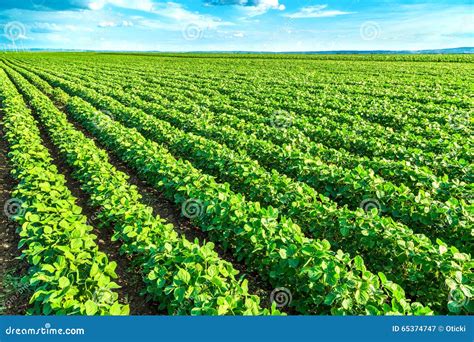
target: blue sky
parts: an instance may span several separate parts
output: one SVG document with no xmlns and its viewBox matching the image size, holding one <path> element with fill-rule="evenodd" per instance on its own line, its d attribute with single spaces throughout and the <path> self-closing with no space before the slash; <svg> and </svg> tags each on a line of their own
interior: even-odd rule
<svg viewBox="0 0 474 342">
<path fill-rule="evenodd" d="M 340 1 L 324 0 L 178 0 L 171 1 L 137 0 L 0 0 L 1 48 L 44 48 L 67 49 L 187 51 L 219 50 L 276 51 L 406 49 L 410 50 L 467 46 L 474 46 L 474 5 L 472 0 L 428 1 L 400 0 L 344 0 Z"/>
</svg>

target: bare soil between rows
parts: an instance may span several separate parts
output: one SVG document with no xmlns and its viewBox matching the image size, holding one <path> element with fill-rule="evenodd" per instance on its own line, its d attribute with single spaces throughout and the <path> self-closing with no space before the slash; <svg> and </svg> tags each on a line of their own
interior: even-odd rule
<svg viewBox="0 0 474 342">
<path fill-rule="evenodd" d="M 0 315 L 24 315 L 27 309 L 31 291 L 24 285 L 20 281 L 23 276 L 27 274 L 28 270 L 28 265 L 24 260 L 20 260 L 21 251 L 17 248 L 20 238 L 17 230 L 19 227 L 7 214 L 5 209 L 9 204 L 12 199 L 12 193 L 17 182 L 11 175 L 12 167 L 7 157 L 9 150 L 5 135 L 3 124 L 3 112 L 0 108 L 0 211 L 0 280 Z"/>
</svg>

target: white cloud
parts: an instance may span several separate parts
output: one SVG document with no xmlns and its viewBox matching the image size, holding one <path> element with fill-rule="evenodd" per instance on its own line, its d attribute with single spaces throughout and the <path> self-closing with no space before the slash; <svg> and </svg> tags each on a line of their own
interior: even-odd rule
<svg viewBox="0 0 474 342">
<path fill-rule="evenodd" d="M 113 5 L 118 7 L 138 10 L 145 11 L 152 11 L 154 4 L 152 0 L 93 0 L 88 3 L 88 8 L 92 10 L 100 10 L 107 5 Z"/>
<path fill-rule="evenodd" d="M 192 24 L 203 29 L 214 29 L 221 26 L 229 26 L 233 23 L 223 21 L 217 17 L 187 10 L 183 5 L 173 2 L 168 2 L 154 3 L 150 0 L 133 1 L 117 0 L 95 0 L 89 3 L 89 8 L 93 9 L 97 12 L 107 4 L 111 4 L 120 7 L 145 11 L 156 16 L 156 18 L 145 18 L 141 16 L 134 16 L 133 22 L 128 20 L 119 21 L 108 19 L 101 21 L 97 26 L 101 28 L 120 27 L 128 27 L 132 26 L 156 29 L 160 29 L 168 31 L 181 31 L 185 27 Z"/>
<path fill-rule="evenodd" d="M 179 25 L 180 28 L 190 24 L 196 25 L 196 26 L 208 29 L 213 29 L 221 26 L 225 26 L 232 25 L 232 23 L 223 21 L 219 18 L 214 16 L 201 14 L 197 12 L 192 12 L 186 9 L 183 5 L 177 3 L 170 2 L 164 3 L 157 4 L 153 7 L 152 12 L 157 15 L 171 21 L 170 25 L 173 26 L 173 24 Z"/>
<path fill-rule="evenodd" d="M 335 17 L 333 16 L 346 15 L 354 12 L 347 12 L 336 10 L 326 10 L 327 5 L 316 5 L 314 6 L 309 6 L 301 8 L 300 10 L 294 13 L 286 14 L 285 16 L 293 19 L 310 18 Z"/>
<path fill-rule="evenodd" d="M 35 33 L 56 32 L 64 32 L 68 31 L 73 32 L 92 32 L 93 30 L 92 28 L 79 25 L 75 24 L 71 24 L 61 23 L 60 24 L 52 22 L 44 22 L 38 21 L 40 22 L 34 22 L 29 26 L 29 30 Z"/>
<path fill-rule="evenodd" d="M 134 26 L 133 22 L 125 20 L 124 20 L 121 22 L 107 21 L 103 21 L 98 24 L 98 27 L 102 28 L 115 27 L 130 27 Z"/>
<path fill-rule="evenodd" d="M 98 27 L 104 28 L 109 27 L 115 27 L 116 25 L 116 23 L 111 21 L 103 21 L 105 22 L 100 22 L 98 25 Z"/>
<path fill-rule="evenodd" d="M 281 4 L 279 4 L 279 0 L 261 0 L 259 1 L 255 1 L 255 7 L 260 7 L 268 9 L 274 9 L 283 10 L 285 9 L 285 5 Z"/>
<path fill-rule="evenodd" d="M 279 3 L 279 0 L 256 0 L 251 2 L 247 1 L 247 5 L 241 8 L 246 14 L 246 15 L 251 17 L 261 15 L 271 10 L 278 10 L 282 11 L 286 9 L 285 5 Z"/>
</svg>

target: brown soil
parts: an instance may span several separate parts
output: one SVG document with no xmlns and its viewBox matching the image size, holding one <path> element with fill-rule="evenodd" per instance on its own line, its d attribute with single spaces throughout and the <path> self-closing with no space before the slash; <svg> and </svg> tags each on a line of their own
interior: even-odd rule
<svg viewBox="0 0 474 342">
<path fill-rule="evenodd" d="M 22 254 L 17 248 L 20 238 L 16 231 L 19 226 L 6 215 L 4 208 L 8 201 L 12 198 L 11 194 L 14 187 L 17 183 L 10 174 L 11 168 L 7 158 L 8 150 L 8 145 L 3 130 L 2 118 L 4 113 L 0 110 L 0 211 L 0 278 L 0 314 L 5 315 L 24 315 L 28 306 L 29 298 L 31 294 L 25 286 L 20 283 L 20 279 L 27 274 L 28 268 L 28 264 L 24 261 L 17 258 Z"/>
</svg>

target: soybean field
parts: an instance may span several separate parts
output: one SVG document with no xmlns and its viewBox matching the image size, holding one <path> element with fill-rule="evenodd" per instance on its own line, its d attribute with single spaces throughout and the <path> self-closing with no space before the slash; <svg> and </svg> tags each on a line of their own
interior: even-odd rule
<svg viewBox="0 0 474 342">
<path fill-rule="evenodd" d="M 0 55 L 1 188 L 4 286 L 13 288 L 3 297 L 2 313 L 18 314 L 71 315 L 463 315 L 474 313 L 473 241 L 474 227 L 473 107 L 474 62 L 473 55 L 345 55 L 34 53 L 5 53 Z"/>
</svg>

